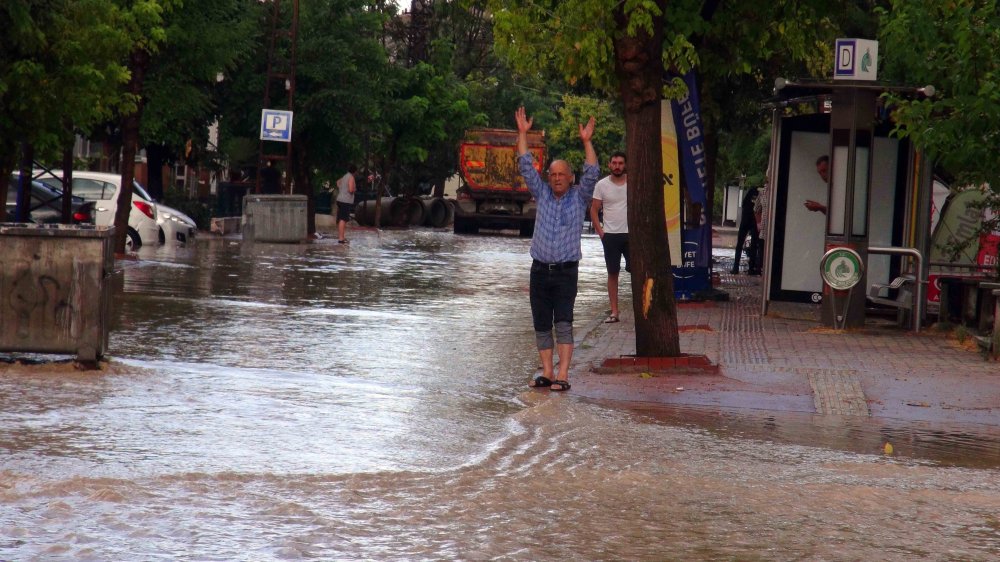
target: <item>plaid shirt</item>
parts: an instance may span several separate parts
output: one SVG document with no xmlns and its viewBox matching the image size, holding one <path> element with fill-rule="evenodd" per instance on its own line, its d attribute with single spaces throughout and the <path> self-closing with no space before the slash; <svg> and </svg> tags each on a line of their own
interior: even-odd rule
<svg viewBox="0 0 1000 562">
<path fill-rule="evenodd" d="M 530 152 L 518 156 L 519 170 L 537 204 L 535 227 L 530 250 L 531 257 L 544 263 L 556 263 L 580 260 L 582 256 L 581 247 L 582 227 L 587 209 L 600 173 L 599 166 L 585 163 L 580 183 L 571 187 L 562 197 L 555 197 L 550 186 L 543 181 L 533 164 L 534 159 Z"/>
</svg>

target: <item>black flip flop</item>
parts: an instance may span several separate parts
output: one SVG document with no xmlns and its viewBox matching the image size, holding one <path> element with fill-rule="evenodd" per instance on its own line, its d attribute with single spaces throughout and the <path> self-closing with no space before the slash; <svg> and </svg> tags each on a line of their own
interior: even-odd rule
<svg viewBox="0 0 1000 562">
<path fill-rule="evenodd" d="M 541 375 L 537 375 L 532 381 L 530 381 L 528 386 L 534 388 L 549 387 L 552 385 L 552 381 L 546 377 Z"/>
<path fill-rule="evenodd" d="M 550 391 L 568 391 L 571 387 L 570 383 L 566 380 L 553 380 L 551 382 Z"/>
</svg>

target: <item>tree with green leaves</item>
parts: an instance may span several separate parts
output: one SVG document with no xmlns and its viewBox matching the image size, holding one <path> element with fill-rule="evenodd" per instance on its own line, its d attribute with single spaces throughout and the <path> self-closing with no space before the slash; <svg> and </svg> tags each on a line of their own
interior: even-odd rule
<svg viewBox="0 0 1000 562">
<path fill-rule="evenodd" d="M 130 35 L 119 25 L 123 14 L 111 0 L 56 0 L 42 3 L 23 0 L 11 0 L 0 4 L 0 98 L 0 182 L 4 182 L 16 165 L 18 155 L 25 149 L 25 166 L 31 168 L 31 159 L 52 160 L 62 154 L 64 147 L 72 145 L 75 131 L 110 117 L 114 111 L 130 107 L 133 100 L 121 92 L 121 86 L 129 77 L 122 60 L 131 42 Z M 5 213 L 7 191 L 0 188 L 0 221 Z"/>
<path fill-rule="evenodd" d="M 605 99 L 569 94 L 563 94 L 558 111 L 559 120 L 546 130 L 546 142 L 547 150 L 565 160 L 576 170 L 581 170 L 584 160 L 584 154 L 579 142 L 578 125 L 586 122 L 592 115 L 601 126 L 595 131 L 592 142 L 597 153 L 603 158 L 605 164 L 612 153 L 624 149 L 625 126 L 619 108 L 612 102 Z"/>
<path fill-rule="evenodd" d="M 517 69 L 526 73 L 539 67 L 557 67 L 571 84 L 585 78 L 595 86 L 609 91 L 618 90 L 625 113 L 626 147 L 629 166 L 629 219 L 637 353 L 641 356 L 675 356 L 680 354 L 670 255 L 662 249 L 667 247 L 663 198 L 662 165 L 659 138 L 660 104 L 663 81 L 665 0 L 612 2 L 597 0 L 584 0 L 564 2 L 510 1 L 497 0 L 490 3 L 495 16 L 498 47 Z M 691 64 L 690 44 L 681 36 L 670 51 L 688 68 Z"/>
<path fill-rule="evenodd" d="M 542 68 L 557 68 L 571 85 L 585 80 L 595 87 L 618 95 L 624 108 L 629 174 L 629 217 L 637 353 L 642 356 L 674 356 L 680 354 L 672 280 L 671 257 L 662 249 L 667 248 L 663 199 L 662 159 L 659 140 L 660 100 L 664 97 L 680 97 L 686 89 L 677 77 L 695 68 L 700 79 L 700 95 L 705 112 L 705 133 L 708 152 L 708 190 L 711 194 L 715 152 L 714 127 L 724 119 L 721 108 L 731 92 L 726 86 L 732 76 L 752 76 L 761 82 L 769 68 L 785 68 L 795 63 L 817 76 L 833 44 L 825 42 L 825 31 L 834 29 L 827 14 L 831 3 L 808 0 L 797 2 L 766 2 L 762 0 L 725 3 L 720 0 L 565 0 L 491 0 L 498 49 L 519 72 L 531 74 Z"/>
<path fill-rule="evenodd" d="M 217 152 L 217 147 L 207 148 L 207 129 L 219 115 L 219 101 L 220 81 L 255 54 L 253 48 L 261 42 L 259 24 L 262 19 L 263 5 L 253 0 L 201 0 L 185 3 L 182 9 L 173 10 L 164 21 L 165 41 L 151 60 L 144 87 L 144 108 L 140 130 L 140 144 L 146 151 L 149 173 L 148 190 L 155 200 L 163 200 L 162 164 L 183 158 L 188 162 L 197 162 L 205 152 Z M 186 152 L 190 140 L 192 151 Z"/>
<path fill-rule="evenodd" d="M 996 156 L 1000 151 L 1000 7 L 996 1 L 970 0 L 930 0 L 908 1 L 893 0 L 889 9 L 881 9 L 880 77 L 914 86 L 934 85 L 934 97 L 915 99 L 897 96 L 890 98 L 897 135 L 907 138 L 953 176 L 959 185 L 988 183 L 994 191 L 1000 193 L 1000 168 L 996 164 Z"/>
<path fill-rule="evenodd" d="M 986 190 L 981 206 L 986 212 L 981 227 L 965 239 L 956 240 L 947 250 L 954 252 L 977 242 L 981 233 L 1000 231 L 1000 168 L 995 161 L 1000 149 L 1000 7 L 996 1 L 972 0 L 923 0 L 908 2 L 893 0 L 890 8 L 879 9 L 882 26 L 880 38 L 880 75 L 911 86 L 934 86 L 934 97 L 916 99 L 899 95 L 887 96 L 886 104 L 891 107 L 896 134 L 913 142 L 955 186 L 985 186 Z"/>
<path fill-rule="evenodd" d="M 121 185 L 118 195 L 114 224 L 116 229 L 115 251 L 120 254 L 125 252 L 128 220 L 132 205 L 135 159 L 139 149 L 139 132 L 146 101 L 146 78 L 154 56 L 166 40 L 165 19 L 174 10 L 181 8 L 181 0 L 121 0 L 122 25 L 134 40 L 124 61 L 130 74 L 123 90 L 134 105 L 121 113 L 122 154 Z"/>
</svg>

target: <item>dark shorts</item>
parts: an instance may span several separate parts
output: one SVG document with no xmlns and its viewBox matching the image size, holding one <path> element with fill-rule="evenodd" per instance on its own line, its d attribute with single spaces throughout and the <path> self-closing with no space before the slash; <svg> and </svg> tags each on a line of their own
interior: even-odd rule
<svg viewBox="0 0 1000 562">
<path fill-rule="evenodd" d="M 350 216 L 354 206 L 352 203 L 344 203 L 337 201 L 337 221 L 342 221 L 346 222 L 350 220 Z"/>
<path fill-rule="evenodd" d="M 604 254 L 608 273 L 613 274 L 619 273 L 621 269 L 621 260 L 624 256 L 625 264 L 625 270 L 630 272 L 628 233 L 605 233 L 601 239 L 604 250 Z"/>
<path fill-rule="evenodd" d="M 578 281 L 578 266 L 576 262 L 568 262 L 564 265 L 550 267 L 535 260 L 531 268 L 529 288 L 530 300 L 533 319 L 533 326 L 536 332 L 550 332 L 556 322 L 566 322 L 572 324 L 575 299 L 577 295 Z"/>
</svg>

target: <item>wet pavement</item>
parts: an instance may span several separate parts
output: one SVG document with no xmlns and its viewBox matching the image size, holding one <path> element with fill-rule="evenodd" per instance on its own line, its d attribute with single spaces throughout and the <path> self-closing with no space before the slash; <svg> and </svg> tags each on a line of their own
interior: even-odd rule
<svg viewBox="0 0 1000 562">
<path fill-rule="evenodd" d="M 572 390 L 562 395 L 525 388 L 538 363 L 527 304 L 528 241 L 506 236 L 457 236 L 445 231 L 353 231 L 346 247 L 331 239 L 303 245 L 249 245 L 234 239 L 205 237 L 189 248 L 144 248 L 135 262 L 125 263 L 110 362 L 101 372 L 77 372 L 68 363 L 0 364 L 0 560 L 297 560 L 450 559 L 556 560 L 769 559 L 992 560 L 1000 554 L 1000 508 L 995 411 L 977 410 L 996 395 L 972 396 L 956 410 L 956 387 L 933 377 L 955 365 L 968 380 L 986 381 L 990 370 L 942 338 L 879 330 L 858 334 L 831 334 L 799 322 L 755 316 L 752 278 L 722 277 L 735 299 L 723 306 L 681 308 L 683 351 L 708 355 L 721 369 L 708 375 L 596 374 L 595 363 L 628 351 L 631 325 L 627 283 L 623 283 L 623 323 L 607 325 L 604 263 L 597 238 L 585 235 L 577 316 L 577 350 Z M 859 391 L 869 412 L 855 412 Z"/>
<path fill-rule="evenodd" d="M 686 372 L 678 375 L 665 370 L 660 377 L 635 379 L 632 384 L 605 384 L 609 381 L 631 380 L 624 375 L 588 376 L 586 381 L 608 388 L 620 388 L 624 399 L 667 403 L 806 412 L 828 415 L 861 416 L 938 423 L 979 424 L 985 429 L 1000 427 L 1000 365 L 932 327 L 915 334 L 888 322 L 871 318 L 863 329 L 830 330 L 814 322 L 760 314 L 760 277 L 720 273 L 718 287 L 730 295 L 729 302 L 679 303 L 678 316 L 682 352 L 703 355 L 720 368 L 717 376 Z M 624 306 L 621 324 L 593 324 L 580 354 L 589 364 L 581 368 L 581 375 L 594 371 L 605 358 L 635 354 L 635 338 L 631 306 Z M 686 381 L 685 393 L 675 389 Z M 579 390 L 590 392 L 585 383 Z"/>
<path fill-rule="evenodd" d="M 733 257 L 730 248 L 716 248 L 718 287 L 729 295 L 729 301 L 678 304 L 678 321 L 682 353 L 706 356 L 717 369 L 708 371 L 680 368 L 634 372 L 601 366 L 606 359 L 635 355 L 635 334 L 631 301 L 622 306 L 622 322 L 613 325 L 594 321 L 579 344 L 574 389 L 578 395 L 607 400 L 732 410 L 759 417 L 755 412 L 804 414 L 821 428 L 839 424 L 865 443 L 859 449 L 841 440 L 828 445 L 872 452 L 883 448 L 890 435 L 898 437 L 893 453 L 976 466 L 1000 466 L 1000 365 L 931 326 L 916 334 L 877 318 L 870 318 L 864 329 L 830 330 L 814 322 L 775 315 L 761 316 L 761 277 L 729 274 Z M 799 424 L 800 442 L 810 442 L 817 434 Z M 726 228 L 714 242 L 722 247 L 730 242 Z"/>
</svg>

